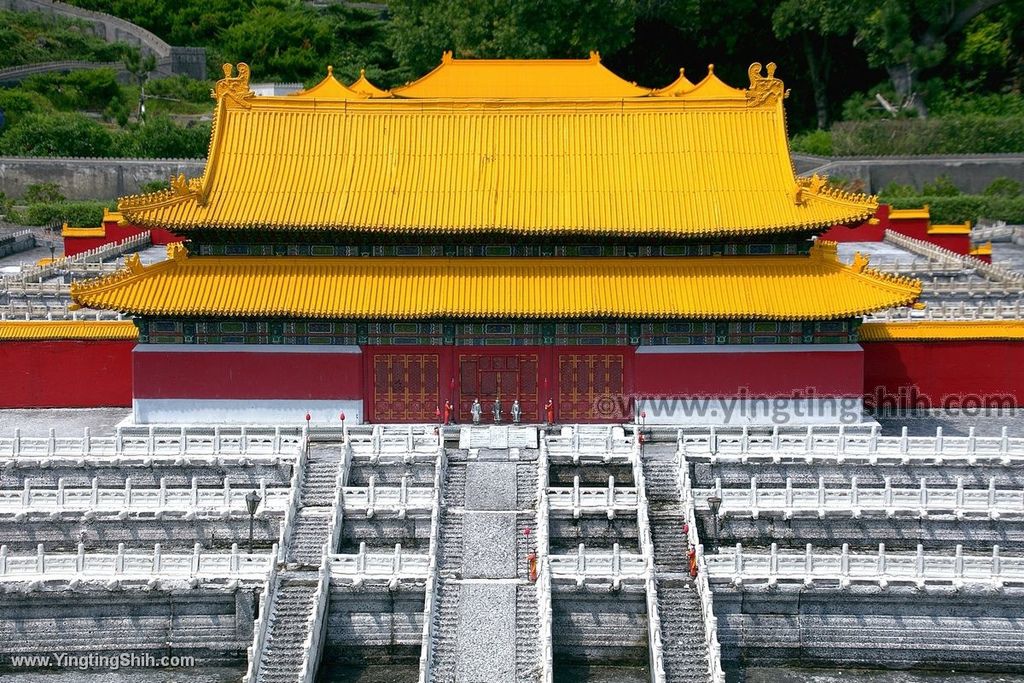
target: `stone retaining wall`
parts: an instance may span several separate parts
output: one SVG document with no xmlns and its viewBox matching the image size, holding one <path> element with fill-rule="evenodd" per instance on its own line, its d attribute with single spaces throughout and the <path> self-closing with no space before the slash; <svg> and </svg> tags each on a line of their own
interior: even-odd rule
<svg viewBox="0 0 1024 683">
<path fill-rule="evenodd" d="M 111 199 L 140 192 L 141 184 L 160 179 L 166 181 L 173 175 L 184 173 L 189 177 L 201 175 L 205 166 L 205 160 L 186 160 L 182 159 L 156 160 L 82 158 L 16 157 L 0 157 L 0 189 L 10 197 L 22 197 L 30 184 L 57 183 L 62 194 L 70 200 Z"/>
<path fill-rule="evenodd" d="M 751 662 L 761 666 L 776 664 L 832 665 L 899 668 L 926 667 L 1005 671 L 1024 671 L 1024 633 L 1019 624 L 1024 602 L 1024 593 L 1017 589 L 983 593 L 945 589 L 916 592 L 900 588 L 860 588 L 844 591 L 816 588 L 748 589 L 740 592 L 723 585 L 714 586 L 714 607 L 723 656 L 730 670 Z"/>
<path fill-rule="evenodd" d="M 642 588 L 624 587 L 618 594 L 609 591 L 555 586 L 552 595 L 552 633 L 556 673 L 559 661 L 582 661 L 607 664 L 620 663 L 646 665 L 648 658 L 648 627 L 645 595 Z"/>
<path fill-rule="evenodd" d="M 56 653 L 110 655 L 125 653 L 150 654 L 156 657 L 173 654 L 195 656 L 199 662 L 236 662 L 245 657 L 246 647 L 251 643 L 253 618 L 253 593 L 250 589 L 227 592 L 193 590 L 180 592 L 131 590 L 112 592 L 100 589 L 95 591 L 18 593 L 0 594 L 0 654 L 31 654 L 52 655 Z"/>
</svg>

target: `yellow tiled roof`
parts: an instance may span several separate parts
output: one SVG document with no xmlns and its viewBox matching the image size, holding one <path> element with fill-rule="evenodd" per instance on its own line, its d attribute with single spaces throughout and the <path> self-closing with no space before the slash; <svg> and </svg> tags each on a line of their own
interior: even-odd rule
<svg viewBox="0 0 1024 683">
<path fill-rule="evenodd" d="M 865 323 L 859 329 L 859 337 L 861 341 L 875 342 L 890 341 L 932 341 L 955 340 L 1024 340 L 1024 321 L 1008 320 L 980 320 L 976 321 L 933 321 L 911 322 Z"/>
<path fill-rule="evenodd" d="M 138 330 L 131 321 L 0 321 L 0 341 L 81 340 L 128 340 L 137 338 Z"/>
<path fill-rule="evenodd" d="M 335 78 L 333 74 L 333 66 L 328 66 L 328 72 L 326 77 L 318 83 L 310 88 L 286 95 L 288 97 L 302 99 L 339 100 L 356 100 L 365 97 L 347 87 Z"/>
<path fill-rule="evenodd" d="M 383 97 L 391 97 L 390 91 L 384 90 L 376 86 L 366 78 L 365 70 L 361 68 L 359 78 L 349 86 L 349 89 L 361 95 L 372 98 Z"/>
<path fill-rule="evenodd" d="M 523 257 L 519 258 L 189 257 L 179 248 L 171 259 L 145 268 L 132 258 L 127 269 L 101 279 L 72 284 L 71 296 L 78 305 L 144 315 L 276 316 L 349 319 L 509 318 L 536 319 L 617 317 L 639 319 L 694 318 L 823 319 L 848 317 L 912 302 L 921 293 L 919 282 L 864 269 L 862 261 L 847 267 L 836 260 L 833 247 L 813 248 L 811 256 L 674 258 L 668 257 L 614 258 Z"/>
<path fill-rule="evenodd" d="M 328 82 L 319 93 L 338 92 L 337 99 L 314 97 L 317 86 L 300 96 L 254 97 L 248 89 L 248 68 L 239 64 L 240 75 L 217 82 L 218 99 L 207 168 L 200 178 L 176 177 L 166 191 L 121 199 L 119 207 L 129 224 L 185 231 L 201 229 L 258 229 L 345 230 L 417 234 L 592 235 L 685 237 L 774 233 L 858 222 L 875 214 L 875 198 L 829 189 L 822 178 L 796 179 L 790 160 L 782 104 L 783 84 L 756 64 L 751 67 L 749 89 L 730 88 L 711 73 L 688 92 L 664 96 L 642 89 L 613 98 L 597 84 L 574 90 L 567 85 L 561 99 L 491 99 L 413 98 L 408 90 L 377 99 Z M 551 77 L 572 68 L 618 79 L 595 60 L 466 63 L 467 70 Z M 462 68 L 463 62 L 455 59 L 422 80 L 434 82 L 446 68 Z"/>
<path fill-rule="evenodd" d="M 77 238 L 90 237 L 105 237 L 105 226 L 93 227 L 72 227 L 65 223 L 62 228 L 62 237 L 73 237 Z"/>
<path fill-rule="evenodd" d="M 971 234 L 971 222 L 967 221 L 962 224 L 931 224 L 927 229 L 928 234 L 943 234 L 947 235 L 964 234 Z"/>
<path fill-rule="evenodd" d="M 970 251 L 970 255 L 975 256 L 991 256 L 993 252 L 992 241 L 973 246 Z"/>
<path fill-rule="evenodd" d="M 564 100 L 569 99 L 625 98 L 646 95 L 652 91 L 622 79 L 602 65 L 597 52 L 592 52 L 589 59 L 520 60 L 504 59 L 453 59 L 451 52 L 445 52 L 440 65 L 421 78 L 392 90 L 394 96 L 406 98 L 483 99 L 508 99 L 519 98 Z"/>
<path fill-rule="evenodd" d="M 926 219 L 930 218 L 930 209 L 928 205 L 923 206 L 925 207 L 914 209 L 891 209 L 889 215 L 890 219 Z"/>
</svg>

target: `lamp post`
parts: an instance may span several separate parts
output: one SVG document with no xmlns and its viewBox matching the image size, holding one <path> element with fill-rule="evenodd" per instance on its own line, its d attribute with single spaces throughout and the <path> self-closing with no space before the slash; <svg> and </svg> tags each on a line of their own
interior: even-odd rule
<svg viewBox="0 0 1024 683">
<path fill-rule="evenodd" d="M 339 415 L 340 423 L 341 421 L 342 433 L 344 434 L 344 425 L 346 418 L 345 412 L 342 410 Z"/>
<path fill-rule="evenodd" d="M 713 533 L 715 541 L 716 552 L 719 546 L 719 526 L 718 517 L 722 502 L 722 497 L 713 494 L 707 498 L 707 502 L 712 515 L 713 527 Z"/>
<path fill-rule="evenodd" d="M 254 518 L 257 509 L 262 499 L 255 490 L 253 490 L 245 496 L 246 505 L 250 519 L 248 547 L 250 556 L 253 552 Z"/>
</svg>

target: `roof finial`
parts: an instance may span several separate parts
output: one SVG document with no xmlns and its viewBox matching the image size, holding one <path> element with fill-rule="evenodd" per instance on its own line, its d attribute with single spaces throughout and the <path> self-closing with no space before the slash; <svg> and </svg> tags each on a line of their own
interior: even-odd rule
<svg viewBox="0 0 1024 683">
<path fill-rule="evenodd" d="M 445 50 L 442 55 L 442 63 L 449 63 L 453 61 L 453 54 L 451 50 Z"/>
<path fill-rule="evenodd" d="M 589 54 L 589 58 L 591 62 L 600 62 L 600 54 L 597 50 L 592 50 Z"/>
<path fill-rule="evenodd" d="M 333 67 L 332 65 L 328 65 L 327 69 L 327 73 L 329 77 L 333 77 Z"/>
<path fill-rule="evenodd" d="M 714 64 L 709 64 L 708 67 L 708 75 L 713 75 L 714 73 Z"/>
<path fill-rule="evenodd" d="M 360 71 L 360 78 L 365 78 L 365 68 L 361 68 Z"/>
</svg>

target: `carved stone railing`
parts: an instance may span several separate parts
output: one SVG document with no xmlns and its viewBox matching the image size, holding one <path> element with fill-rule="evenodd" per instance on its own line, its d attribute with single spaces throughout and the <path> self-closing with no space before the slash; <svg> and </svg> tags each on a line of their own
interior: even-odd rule
<svg viewBox="0 0 1024 683">
<path fill-rule="evenodd" d="M 957 321 L 988 320 L 1024 320 L 1024 304 L 1019 301 L 1007 302 L 997 301 L 990 304 L 980 304 L 974 305 L 963 302 L 954 303 L 946 302 L 931 304 L 920 310 L 909 308 L 888 309 L 863 316 L 865 322 Z"/>
<path fill-rule="evenodd" d="M 71 310 L 66 301 L 59 301 L 51 303 L 43 301 L 19 301 L 0 305 L 0 321 L 104 321 L 123 320 L 127 318 L 117 311 L 105 310 Z"/>
<path fill-rule="evenodd" d="M 421 653 L 419 663 L 419 683 L 428 683 L 431 679 L 432 650 L 434 639 L 434 614 L 438 599 L 437 571 L 440 529 L 441 501 L 443 497 L 443 487 L 446 480 L 448 465 L 444 442 L 444 434 L 439 430 L 437 444 L 437 450 L 434 471 L 430 540 L 428 552 L 429 562 L 427 567 L 424 608 L 424 622 L 421 640 Z"/>
<path fill-rule="evenodd" d="M 686 528 L 688 547 L 694 549 L 697 572 L 694 582 L 700 600 L 703 623 L 703 631 L 708 657 L 708 673 L 710 683 L 725 683 L 725 678 L 722 660 L 720 642 L 718 638 L 718 621 L 714 613 L 713 595 L 709 582 L 704 547 L 699 538 L 695 512 L 695 495 L 689 474 L 689 465 L 681 452 L 677 452 L 677 471 L 683 506 Z"/>
<path fill-rule="evenodd" d="M 91 487 L 65 487 L 63 479 L 59 479 L 56 488 L 35 486 L 27 478 L 22 489 L 0 489 L 0 516 L 13 514 L 16 519 L 24 519 L 32 513 L 60 514 L 66 512 L 105 517 L 115 515 L 122 519 L 142 513 L 148 514 L 193 516 L 215 514 L 221 517 L 247 516 L 246 496 L 254 488 L 249 486 L 232 486 L 226 479 L 222 488 L 199 488 L 197 479 L 193 477 L 190 488 L 167 487 L 165 480 L 161 478 L 159 487 L 134 488 L 131 477 L 127 477 L 122 488 L 100 488 L 97 478 L 93 478 Z M 261 501 L 255 515 L 262 519 L 271 511 L 283 512 L 289 500 L 290 490 L 286 487 L 267 487 L 265 479 L 260 479 L 258 491 Z"/>
<path fill-rule="evenodd" d="M 132 252 L 138 251 L 151 245 L 151 234 L 147 231 L 118 242 L 105 244 L 70 256 L 62 256 L 43 266 L 23 266 L 19 273 L 11 275 L 5 275 L 0 283 L 0 288 L 7 289 L 13 294 L 17 290 L 15 285 L 40 284 L 52 284 L 44 281 L 60 274 L 73 267 L 80 267 L 88 263 L 99 264 L 110 259 Z"/>
<path fill-rule="evenodd" d="M 624 579 L 644 583 L 647 577 L 647 562 L 642 554 L 621 552 L 618 542 L 614 544 L 611 552 L 588 550 L 580 543 L 576 554 L 553 554 L 549 556 L 551 576 L 553 580 L 561 580 L 570 579 L 580 586 L 593 579 L 611 580 L 614 589 L 618 589 Z"/>
<path fill-rule="evenodd" d="M 273 565 L 273 553 L 240 553 L 237 544 L 233 544 L 230 553 L 205 551 L 196 543 L 192 553 L 165 553 L 158 543 L 151 552 L 127 551 L 122 542 L 113 553 L 86 551 L 83 544 L 79 544 L 77 553 L 45 553 L 41 543 L 35 554 L 10 554 L 6 546 L 0 546 L 0 581 L 37 581 L 61 579 L 72 581 L 129 582 L 144 582 L 152 580 L 251 579 L 262 582 Z"/>
<path fill-rule="evenodd" d="M 1011 285 L 1018 287 L 1024 286 L 1024 274 L 1014 272 L 1000 266 L 986 263 L 976 258 L 959 254 L 926 241 L 906 236 L 887 229 L 883 240 L 909 251 L 937 261 L 960 264 L 964 268 L 972 270 L 991 281 Z"/>
<path fill-rule="evenodd" d="M 538 570 L 537 591 L 541 670 L 540 683 L 553 683 L 553 643 L 552 572 L 550 554 L 550 520 L 549 515 L 550 501 L 548 497 L 550 472 L 549 467 L 548 447 L 546 434 L 541 431 L 537 464 L 537 499 L 538 503 L 537 526 L 535 537 Z"/>
<path fill-rule="evenodd" d="M 610 519 L 614 519 L 617 514 L 625 512 L 635 513 L 638 503 L 638 495 L 636 487 L 616 487 L 613 475 L 608 477 L 608 487 L 581 487 L 578 474 L 574 478 L 572 487 L 552 487 L 548 489 L 547 498 L 552 512 L 571 511 L 574 518 L 578 520 L 582 515 L 595 513 L 604 514 Z"/>
<path fill-rule="evenodd" d="M 665 683 L 663 636 L 657 596 L 657 589 L 654 573 L 654 547 L 649 518 L 649 505 L 646 494 L 646 481 L 642 463 L 642 452 L 641 429 L 636 427 L 633 433 L 633 447 L 631 461 L 635 485 L 638 493 L 637 526 L 640 550 L 645 566 L 645 592 L 647 608 L 649 643 L 649 669 L 653 683 Z"/>
<path fill-rule="evenodd" d="M 368 518 L 372 518 L 379 513 L 395 516 L 400 519 L 405 519 L 407 515 L 430 512 L 433 506 L 434 490 L 429 486 L 409 486 L 407 477 L 404 477 L 399 486 L 377 486 L 375 477 L 371 475 L 367 487 L 344 487 L 342 494 L 343 511 L 347 513 L 358 513 Z"/>
<path fill-rule="evenodd" d="M 760 487 L 756 477 L 751 477 L 749 489 L 723 488 L 717 478 L 715 488 L 696 490 L 694 494 L 699 509 L 708 510 L 706 498 L 714 494 L 722 500 L 719 516 L 749 516 L 756 519 L 763 513 L 780 514 L 788 519 L 796 515 L 812 514 L 822 518 L 831 514 L 855 517 L 881 515 L 890 517 L 907 514 L 922 518 L 934 515 L 952 515 L 959 519 L 970 518 L 994 519 L 1024 517 L 1024 489 L 998 489 L 995 478 L 990 478 L 988 488 L 965 488 L 962 477 L 957 477 L 954 487 L 929 485 L 923 476 L 917 488 L 893 487 L 889 476 L 885 476 L 883 487 L 859 487 L 857 477 L 851 477 L 849 487 L 825 487 L 824 477 L 820 477 L 816 487 L 793 488 L 791 477 L 787 478 L 783 487 Z"/>
<path fill-rule="evenodd" d="M 86 426 L 81 437 L 56 436 L 55 429 L 50 429 L 47 437 L 22 436 L 20 429 L 15 429 L 12 437 L 0 437 L 0 467 L 67 461 L 83 464 L 96 460 L 109 464 L 129 464 L 136 462 L 144 465 L 160 461 L 166 464 L 180 464 L 214 458 L 233 457 L 237 460 L 266 461 L 276 462 L 296 457 L 302 442 L 302 429 L 294 427 L 241 426 L 237 427 L 202 426 L 173 427 L 118 427 L 112 435 L 94 436 Z"/>
<path fill-rule="evenodd" d="M 330 566 L 325 552 L 319 571 L 316 590 L 313 596 L 314 609 L 307 627 L 307 635 L 302 648 L 302 664 L 300 668 L 300 683 L 314 683 L 316 676 L 323 647 L 322 641 L 326 630 L 326 617 L 329 600 L 331 577 Z"/>
<path fill-rule="evenodd" d="M 965 554 L 961 545 L 957 545 L 953 553 L 925 553 L 920 544 L 915 552 L 889 552 L 882 543 L 877 552 L 851 552 L 845 543 L 840 550 L 815 550 L 810 543 L 803 552 L 796 550 L 779 550 L 776 543 L 770 549 L 747 551 L 738 543 L 734 549 L 724 549 L 719 553 L 705 557 L 712 583 L 730 583 L 734 585 L 795 583 L 807 586 L 822 584 L 847 588 L 854 584 L 873 584 L 883 587 L 900 584 L 921 588 L 930 585 L 949 585 L 959 589 L 973 587 L 982 590 L 1024 585 L 1024 557 L 1001 555 L 999 546 L 994 546 L 991 554 Z"/>
<path fill-rule="evenodd" d="M 278 565 L 276 561 L 277 547 L 275 546 L 269 572 L 260 593 L 258 615 L 253 628 L 253 643 L 247 649 L 247 669 L 241 683 L 252 683 L 256 680 L 261 654 L 265 645 L 270 622 L 270 615 L 277 586 Z"/>
<path fill-rule="evenodd" d="M 400 543 L 396 544 L 393 552 L 367 552 L 366 542 L 361 542 L 359 552 L 354 554 L 332 554 L 328 556 L 329 569 L 333 577 L 338 581 L 359 585 L 366 581 L 384 581 L 396 587 L 400 580 L 423 580 L 427 578 L 431 563 L 429 554 L 404 552 Z"/>
<path fill-rule="evenodd" d="M 990 462 L 999 464 L 1024 463 L 1024 438 L 1008 436 L 1007 428 L 1003 426 L 1001 437 L 977 437 L 973 427 L 969 428 L 967 436 L 946 436 L 940 426 L 934 436 L 909 436 L 907 428 L 902 428 L 901 436 L 880 436 L 877 427 L 821 427 L 809 426 L 805 430 L 775 428 L 769 433 L 752 432 L 746 427 L 738 430 L 711 428 L 706 431 L 679 430 L 677 447 L 690 460 L 717 462 L 768 462 L 779 463 L 785 461 L 822 462 L 862 462 L 870 464 L 933 464 Z"/>
</svg>

